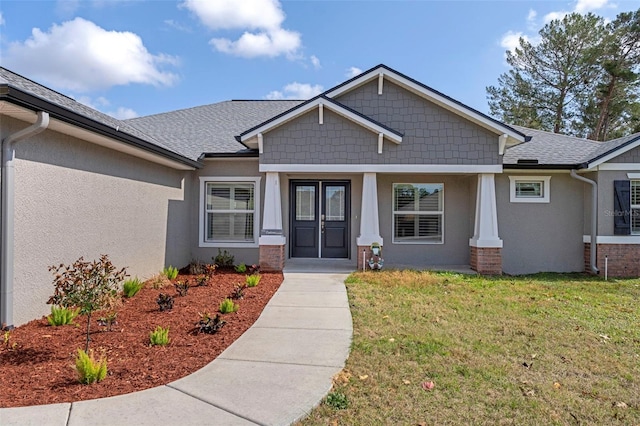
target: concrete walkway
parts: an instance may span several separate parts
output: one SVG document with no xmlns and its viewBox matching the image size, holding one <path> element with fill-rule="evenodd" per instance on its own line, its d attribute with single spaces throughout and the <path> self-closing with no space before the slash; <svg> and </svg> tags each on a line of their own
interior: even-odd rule
<svg viewBox="0 0 640 426">
<path fill-rule="evenodd" d="M 342 268 L 341 273 L 327 273 L 309 272 L 315 268 L 306 265 L 296 265 L 285 272 L 285 280 L 254 325 L 216 359 L 196 373 L 166 385 L 135 393 L 102 399 L 50 405 L 0 409 L 0 425 L 58 425 L 62 426 L 89 425 L 287 425 L 305 416 L 330 390 L 332 377 L 342 369 L 349 352 L 352 335 L 352 322 L 344 284 L 348 268 Z"/>
</svg>

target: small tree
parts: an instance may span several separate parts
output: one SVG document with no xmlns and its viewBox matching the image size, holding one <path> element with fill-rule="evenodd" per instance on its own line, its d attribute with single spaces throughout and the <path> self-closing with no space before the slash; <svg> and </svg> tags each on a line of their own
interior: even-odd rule
<svg viewBox="0 0 640 426">
<path fill-rule="evenodd" d="M 55 275 L 53 282 L 55 289 L 54 295 L 50 297 L 47 303 L 67 307 L 80 308 L 80 314 L 87 314 L 86 337 L 85 353 L 89 350 L 91 315 L 93 311 L 103 309 L 107 307 L 111 299 L 117 295 L 119 283 L 127 276 L 125 267 L 119 270 L 112 264 L 107 255 L 102 255 L 98 261 L 87 262 L 81 257 L 71 265 L 50 266 L 49 270 Z"/>
</svg>

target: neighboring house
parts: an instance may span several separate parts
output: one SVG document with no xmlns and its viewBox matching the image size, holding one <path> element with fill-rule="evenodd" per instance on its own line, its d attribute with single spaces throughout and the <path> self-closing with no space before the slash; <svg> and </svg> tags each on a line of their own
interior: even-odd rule
<svg viewBox="0 0 640 426">
<path fill-rule="evenodd" d="M 108 254 L 117 266 L 127 266 L 131 274 L 147 278 L 169 264 L 183 266 L 194 259 L 209 261 L 221 249 L 230 250 L 238 262 L 259 263 L 264 270 L 280 270 L 292 258 L 344 258 L 360 269 L 372 242 L 382 243 L 385 266 L 439 267 L 466 264 L 482 274 L 587 271 L 603 273 L 606 257 L 610 276 L 639 276 L 640 268 L 640 133 L 608 142 L 595 142 L 504 124 L 381 64 L 307 101 L 230 101 L 129 120 L 119 121 L 5 69 L 0 69 L 0 107 L 3 148 L 3 231 L 0 315 L 6 325 L 23 323 L 48 311 L 45 303 L 53 288 L 47 266 Z M 590 250 L 592 241 L 598 245 L 592 261 Z"/>
</svg>

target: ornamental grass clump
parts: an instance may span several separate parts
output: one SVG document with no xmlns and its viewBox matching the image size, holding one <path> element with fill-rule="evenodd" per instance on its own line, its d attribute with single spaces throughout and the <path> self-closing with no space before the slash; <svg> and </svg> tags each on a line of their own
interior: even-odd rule
<svg viewBox="0 0 640 426">
<path fill-rule="evenodd" d="M 102 355 L 98 361 L 95 358 L 92 350 L 87 353 L 81 349 L 78 349 L 75 363 L 79 378 L 80 383 L 85 384 L 91 384 L 99 382 L 105 378 L 107 374 L 107 358 Z"/>
<path fill-rule="evenodd" d="M 239 310 L 239 305 L 235 303 L 232 299 L 226 298 L 220 303 L 219 308 L 220 313 L 224 314 L 237 312 L 238 308 Z"/>
<path fill-rule="evenodd" d="M 127 298 L 131 298 L 137 294 L 141 290 L 144 285 L 144 283 L 139 280 L 136 276 L 135 278 L 124 281 L 123 286 L 123 295 Z"/>
<path fill-rule="evenodd" d="M 80 308 L 69 308 L 58 306 L 51 306 L 51 314 L 47 318 L 49 325 L 54 326 L 59 326 L 73 324 L 73 320 L 78 316 L 80 312 Z"/>
<path fill-rule="evenodd" d="M 170 343 L 170 338 L 168 337 L 169 331 L 169 327 L 163 329 L 161 326 L 157 326 L 155 330 L 151 332 L 149 336 L 150 338 L 150 346 L 165 346 Z"/>
<path fill-rule="evenodd" d="M 251 275 L 247 276 L 245 280 L 246 282 L 246 286 L 249 287 L 256 287 L 260 281 L 261 277 L 260 275 L 254 274 L 256 275 Z"/>
<path fill-rule="evenodd" d="M 177 277 L 178 273 L 178 269 L 177 268 L 170 265 L 162 270 L 162 275 L 166 276 L 169 280 L 173 280 Z"/>
<path fill-rule="evenodd" d="M 87 316 L 86 329 L 86 339 L 85 352 L 89 351 L 91 315 L 94 311 L 108 308 L 116 297 L 120 282 L 127 276 L 125 267 L 119 270 L 112 264 L 107 255 L 102 255 L 98 261 L 87 262 L 81 257 L 71 265 L 50 266 L 49 270 L 55 274 L 53 282 L 55 289 L 54 295 L 46 302 L 67 308 L 80 308 L 80 313 Z"/>
</svg>

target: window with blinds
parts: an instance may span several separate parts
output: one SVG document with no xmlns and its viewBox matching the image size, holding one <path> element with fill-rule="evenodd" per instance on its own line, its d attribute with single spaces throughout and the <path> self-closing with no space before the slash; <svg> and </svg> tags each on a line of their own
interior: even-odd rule
<svg viewBox="0 0 640 426">
<path fill-rule="evenodd" d="M 443 184 L 393 184 L 393 243 L 411 243 L 420 244 L 443 243 Z"/>
<path fill-rule="evenodd" d="M 631 203 L 630 207 L 631 221 L 631 234 L 637 235 L 640 234 L 640 180 L 630 180 L 630 189 Z"/>
<path fill-rule="evenodd" d="M 254 228 L 255 224 L 255 183 L 241 182 L 206 182 L 206 187 L 205 213 L 206 217 L 205 236 L 205 242 L 255 242 Z"/>
</svg>

